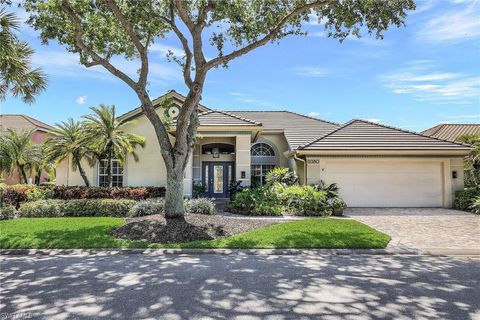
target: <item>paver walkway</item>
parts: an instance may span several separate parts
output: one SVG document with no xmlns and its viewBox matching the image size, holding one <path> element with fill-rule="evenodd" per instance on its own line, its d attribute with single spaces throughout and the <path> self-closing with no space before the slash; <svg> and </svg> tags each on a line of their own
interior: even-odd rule
<svg viewBox="0 0 480 320">
<path fill-rule="evenodd" d="M 440 208 L 348 208 L 345 213 L 349 217 L 366 224 L 378 230 L 388 234 L 393 238 L 388 246 L 395 246 L 406 247 L 423 252 L 450 251 L 454 252 L 467 251 L 474 252 L 480 255 L 480 216 L 460 211 Z"/>
</svg>

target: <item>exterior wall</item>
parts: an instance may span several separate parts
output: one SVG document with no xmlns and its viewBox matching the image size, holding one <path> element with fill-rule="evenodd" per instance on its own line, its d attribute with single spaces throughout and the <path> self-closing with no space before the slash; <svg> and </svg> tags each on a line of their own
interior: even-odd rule
<svg viewBox="0 0 480 320">
<path fill-rule="evenodd" d="M 148 119 L 144 116 L 140 116 L 134 120 L 131 124 L 125 127 L 125 131 L 143 136 L 146 141 L 145 148 L 137 147 L 135 151 L 140 159 L 137 163 L 131 154 L 128 156 L 124 170 L 124 186 L 166 186 L 166 168 L 160 151 L 160 147 L 153 127 Z M 161 114 L 164 112 L 160 110 L 156 113 Z"/>
<path fill-rule="evenodd" d="M 237 135 L 236 138 L 235 168 L 235 176 L 237 181 L 241 181 L 243 186 L 250 186 L 251 182 L 251 157 L 250 153 L 251 139 L 251 135 Z M 244 172 L 244 178 L 242 178 L 242 172 Z"/>
<path fill-rule="evenodd" d="M 68 158 L 67 160 L 60 163 L 56 166 L 56 185 L 85 186 L 83 179 L 80 174 L 78 169 L 74 171 L 72 169 L 72 159 Z M 97 166 L 90 167 L 87 161 L 83 160 L 82 159 L 81 164 L 90 183 L 93 186 L 97 185 Z"/>
<path fill-rule="evenodd" d="M 442 181 L 443 205 L 445 207 L 452 207 L 453 195 L 455 191 L 463 188 L 463 158 L 459 158 L 411 157 L 382 157 L 370 157 L 366 158 L 352 157 L 345 157 L 341 158 L 337 157 L 324 157 L 306 156 L 307 166 L 307 184 L 313 184 L 317 183 L 321 180 L 325 180 L 329 167 L 329 161 L 339 161 L 339 159 L 370 163 L 374 165 L 380 161 L 387 162 L 392 162 L 396 161 L 404 163 L 412 163 L 413 166 L 416 163 L 437 163 L 440 169 L 438 173 L 440 181 Z M 457 170 L 457 178 L 452 178 L 452 172 Z M 332 183 L 337 181 L 326 181 Z"/>
</svg>

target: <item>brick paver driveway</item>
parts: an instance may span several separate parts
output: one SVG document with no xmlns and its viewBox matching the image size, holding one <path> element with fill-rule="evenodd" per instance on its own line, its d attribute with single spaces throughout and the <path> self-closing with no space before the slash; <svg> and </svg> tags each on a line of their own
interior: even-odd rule
<svg viewBox="0 0 480 320">
<path fill-rule="evenodd" d="M 437 253 L 480 254 L 480 216 L 460 211 L 440 208 L 349 208 L 345 214 L 378 230 L 388 234 L 393 238 L 389 245 L 391 247 L 399 246 L 424 252 Z"/>
</svg>

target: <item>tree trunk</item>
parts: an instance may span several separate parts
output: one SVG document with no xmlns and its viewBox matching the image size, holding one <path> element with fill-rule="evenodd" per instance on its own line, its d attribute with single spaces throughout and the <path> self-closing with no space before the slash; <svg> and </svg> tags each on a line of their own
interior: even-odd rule
<svg viewBox="0 0 480 320">
<path fill-rule="evenodd" d="M 178 169 L 167 170 L 167 183 L 165 199 L 165 217 L 168 219 L 183 219 L 185 213 L 183 196 L 184 192 L 183 177 L 183 172 L 182 168 L 176 168 Z"/>
<path fill-rule="evenodd" d="M 43 169 L 39 168 L 35 176 L 35 183 L 38 187 L 40 185 L 41 179 L 42 170 Z"/>
<path fill-rule="evenodd" d="M 28 182 L 28 179 L 24 168 L 23 166 L 18 165 L 21 176 L 22 177 L 25 184 L 29 183 Z"/>
<path fill-rule="evenodd" d="M 84 182 L 86 187 L 90 187 L 90 184 L 85 172 L 82 166 L 81 167 L 80 159 L 79 161 L 78 157 L 74 157 L 74 160 L 81 176 Z"/>
<path fill-rule="evenodd" d="M 106 183 L 107 187 L 111 187 L 112 173 L 111 167 L 112 157 L 112 153 L 110 152 L 108 152 L 107 159 L 107 163 L 106 172 L 107 170 Z"/>
</svg>

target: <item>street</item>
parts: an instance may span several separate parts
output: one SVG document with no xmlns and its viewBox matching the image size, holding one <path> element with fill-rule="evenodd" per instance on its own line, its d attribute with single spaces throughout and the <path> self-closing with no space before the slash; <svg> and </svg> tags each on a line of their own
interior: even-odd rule
<svg viewBox="0 0 480 320">
<path fill-rule="evenodd" d="M 396 255 L 223 255 L 206 254 L 192 255 L 163 255 L 155 256 L 129 254 L 108 256 L 1 256 L 1 270 L 0 319 L 297 319 L 480 319 L 480 260 L 463 258 Z"/>
</svg>

